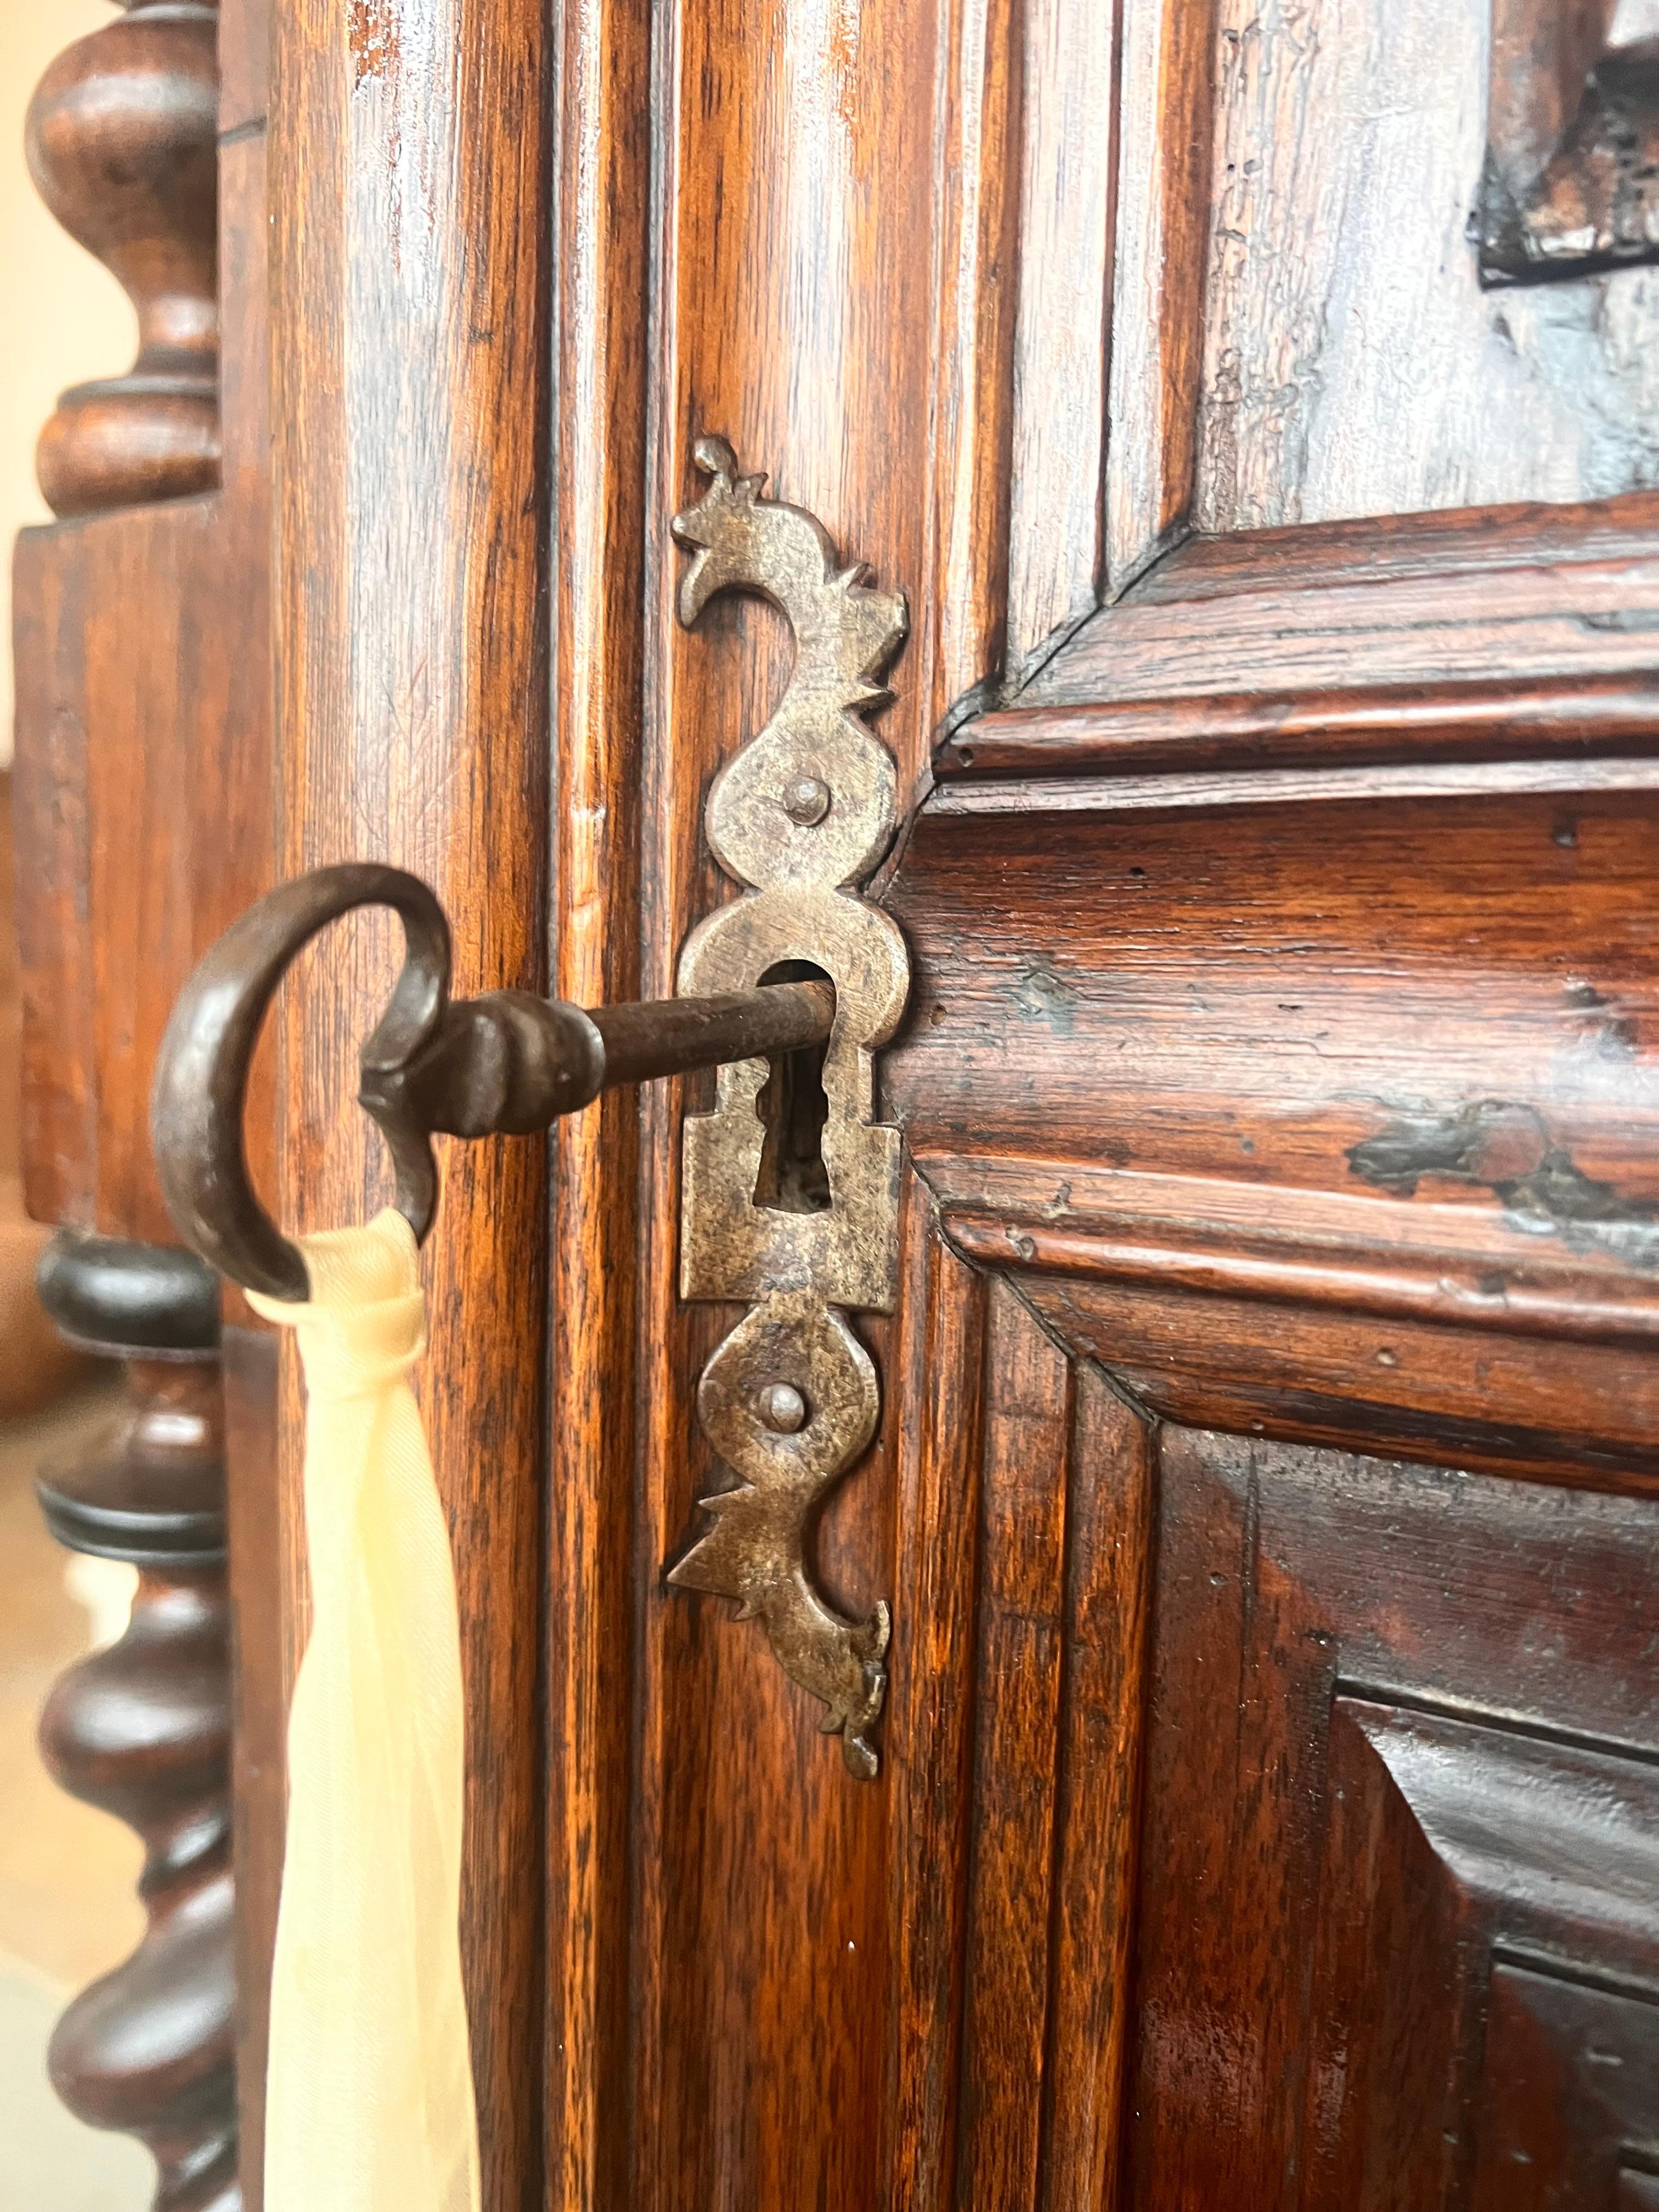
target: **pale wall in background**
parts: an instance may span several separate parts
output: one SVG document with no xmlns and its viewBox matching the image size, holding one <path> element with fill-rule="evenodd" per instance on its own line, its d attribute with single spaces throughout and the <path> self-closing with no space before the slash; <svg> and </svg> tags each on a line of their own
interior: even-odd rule
<svg viewBox="0 0 1659 2212">
<path fill-rule="evenodd" d="M 59 0 L 49 8 L 34 0 L 0 0 L 0 300 L 5 302 L 6 329 L 0 341 L 0 765 L 10 760 L 13 733 L 13 676 L 10 637 L 10 549 L 18 528 L 48 517 L 34 482 L 33 455 L 36 439 L 62 388 L 126 368 L 137 347 L 132 311 L 115 280 L 59 228 L 41 203 L 27 171 L 23 151 L 24 117 L 34 88 L 51 62 L 68 46 L 109 21 L 113 11 L 105 0 Z"/>
</svg>

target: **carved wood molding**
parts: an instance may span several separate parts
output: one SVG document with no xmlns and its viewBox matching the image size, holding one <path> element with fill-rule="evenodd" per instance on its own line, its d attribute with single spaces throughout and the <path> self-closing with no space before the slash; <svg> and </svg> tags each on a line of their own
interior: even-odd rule
<svg viewBox="0 0 1659 2212">
<path fill-rule="evenodd" d="M 1526 1108 L 1506 1106 L 1409 1125 L 1354 1147 L 1356 1176 L 1382 1196 L 1255 1188 L 1248 1184 L 1029 1159 L 924 1158 L 919 1164 L 941 1202 L 941 1224 L 958 1249 L 981 1266 L 1238 1297 L 1530 1337 L 1643 1346 L 1659 1340 L 1659 1223 L 1639 1204 L 1615 1211 L 1602 1191 L 1553 1151 L 1543 1120 Z M 1395 1202 L 1430 1178 L 1492 1194 L 1498 1206 Z M 1480 1182 L 1476 1170 L 1496 1161 L 1497 1184 Z"/>
<path fill-rule="evenodd" d="M 1294 2154 L 1307 2203 L 1358 2205 L 1384 2169 L 1397 2202 L 1537 2212 L 1547 2204 L 1637 2205 L 1620 2178 L 1645 2164 L 1658 2112 L 1652 2056 L 1658 1952 L 1652 1684 L 1629 1646 L 1656 1622 L 1649 1500 L 1554 1492 L 1401 1461 L 1295 1449 L 1167 1425 L 1155 1438 L 1158 1523 L 1135 1972 L 1141 2034 L 1126 2112 L 1131 2202 L 1265 2203 Z M 1203 2047 L 1231 2053 L 1226 2086 L 1164 2057 Z"/>
<path fill-rule="evenodd" d="M 78 385 L 64 393 L 40 440 L 36 465 L 42 494 L 60 517 L 180 496 L 214 488 L 220 477 L 219 326 L 216 287 L 218 77 L 216 0 L 132 0 L 124 14 L 64 52 L 42 78 L 29 107 L 26 132 L 28 166 L 45 203 L 65 229 L 112 271 L 131 297 L 139 321 L 139 352 L 127 374 Z"/>
<path fill-rule="evenodd" d="M 76 1664 L 55 1685 L 40 1722 L 43 1755 L 65 1790 L 128 1822 L 147 1847 L 140 1887 L 149 1924 L 136 1952 L 72 2002 L 55 2029 L 48 2060 L 54 2085 L 67 2106 L 87 2124 L 136 2135 L 157 2160 L 156 2212 L 240 2212 L 234 2056 L 234 1879 L 231 1856 L 231 1617 L 225 1565 L 225 1484 L 215 1287 L 207 1271 L 184 1254 L 61 1231 L 41 1266 L 41 1297 L 71 1340 L 126 1364 L 130 1403 L 81 1458 L 42 1470 L 39 1492 L 52 1532 L 70 1548 L 133 1562 L 141 1571 L 130 1625 L 118 1642 Z"/>
<path fill-rule="evenodd" d="M 1523 1191 L 1503 1211 L 1406 1199 L 1399 1185 L 1369 1198 L 1105 1169 L 1073 1162 L 923 1155 L 914 1163 L 938 1200 L 939 1229 L 966 1261 L 1017 1282 L 1020 1296 L 1073 1357 L 1098 1360 L 1153 1412 L 1175 1421 L 1307 1442 L 1379 1442 L 1419 1456 L 1573 1480 L 1585 1469 L 1650 1491 L 1659 1476 L 1651 1437 L 1659 1407 L 1650 1352 L 1659 1325 L 1653 1273 L 1617 1249 L 1621 1237 L 1653 1227 L 1636 1212 L 1602 1249 L 1579 1240 L 1571 1221 L 1522 1225 Z M 1518 1132 L 1487 1132 L 1494 1152 Z"/>
<path fill-rule="evenodd" d="M 1659 259 L 1659 40 L 1616 0 L 1493 0 L 1487 151 L 1470 228 L 1483 285 L 1551 281 Z"/>
</svg>

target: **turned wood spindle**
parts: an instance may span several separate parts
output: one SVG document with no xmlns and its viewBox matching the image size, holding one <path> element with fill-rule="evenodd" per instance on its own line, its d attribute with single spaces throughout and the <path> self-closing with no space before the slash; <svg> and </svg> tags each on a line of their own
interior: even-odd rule
<svg viewBox="0 0 1659 2212">
<path fill-rule="evenodd" d="M 201 0 L 133 0 L 124 14 L 67 49 L 49 68 L 31 100 L 25 134 L 30 170 L 44 200 L 60 223 L 113 273 L 132 300 L 139 324 L 139 352 L 126 374 L 84 383 L 64 392 L 38 444 L 37 472 L 43 495 L 59 516 L 181 496 L 216 486 L 220 467 L 216 264 L 217 8 Z"/>
<path fill-rule="evenodd" d="M 149 1926 L 135 1954 L 74 2000 L 56 2027 L 48 2062 L 58 2094 L 82 2121 L 139 2136 L 157 2159 L 156 2212 L 240 2212 L 234 2046 L 234 1998 L 230 1771 L 230 1618 L 225 1563 L 225 1508 L 216 1290 L 210 1272 L 185 1253 L 60 1231 L 40 1266 L 41 1297 L 70 1340 L 126 1364 L 130 1404 L 75 1462 L 43 1469 L 38 1489 L 51 1530 L 69 1548 L 133 1562 L 141 1574 L 129 1628 L 118 1642 L 77 1663 L 55 1686 L 41 1720 L 41 1746 L 51 1771 L 71 1794 L 115 1814 L 137 1831 L 147 1848 L 140 1888 Z"/>
</svg>

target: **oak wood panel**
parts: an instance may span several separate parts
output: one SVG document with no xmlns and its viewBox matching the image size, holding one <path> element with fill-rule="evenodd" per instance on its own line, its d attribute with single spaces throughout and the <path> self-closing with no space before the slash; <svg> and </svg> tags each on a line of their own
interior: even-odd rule
<svg viewBox="0 0 1659 2212">
<path fill-rule="evenodd" d="M 1117 179 L 1117 57 L 1120 34 L 1118 1 L 1084 8 L 1066 0 L 1028 0 L 1023 12 L 1023 131 L 1009 532 L 1008 653 L 1010 679 L 1018 680 L 1030 659 L 1096 606 L 1104 580 L 1104 472 L 1109 312 Z"/>
<path fill-rule="evenodd" d="M 972 1717 L 965 1692 L 974 1675 L 988 1288 L 932 1233 L 913 1185 L 906 1219 L 902 1321 L 889 1342 L 900 1371 L 921 1389 L 921 1418 L 903 1424 L 897 1460 L 898 1535 L 895 1548 L 896 1586 L 908 1589 L 915 1628 L 894 1639 L 885 1731 L 892 1835 L 888 1913 L 892 2008 L 888 2031 L 882 2165 L 893 2203 L 910 2212 L 940 2212 L 956 2201 L 956 2099 L 960 2075 L 966 1934 L 966 1867 L 971 1819 Z"/>
<path fill-rule="evenodd" d="M 958 2205 L 1115 2207 L 1129 2027 L 1127 2000 L 1152 1522 L 1148 1428 L 1094 1370 L 1064 1359 L 1012 1289 L 963 1267 L 930 1229 L 907 1241 L 902 1322 L 890 1345 L 917 1408 L 899 1443 L 897 1589 L 903 1593 L 887 1726 L 890 1781 L 888 2083 L 881 2170 L 884 2201 L 915 2208 Z"/>
<path fill-rule="evenodd" d="M 18 753 L 13 778 L 24 1024 L 23 1158 L 26 1201 L 33 1216 L 165 1243 L 173 1236 L 149 1158 L 149 1073 L 173 994 L 198 953 L 270 878 L 272 786 L 267 641 L 263 144 L 256 132 L 222 152 L 219 209 L 228 264 L 238 275 L 225 294 L 222 353 L 223 488 L 209 496 L 118 510 L 22 532 L 14 562 Z M 256 1162 L 268 1157 L 268 1106 L 256 1092 L 252 1146 Z"/>
<path fill-rule="evenodd" d="M 917 1164 L 942 1204 L 941 1223 L 960 1251 L 983 1266 L 1234 1297 L 1524 1336 L 1651 1348 L 1659 1339 L 1659 1302 L 1650 1274 L 1632 1272 L 1613 1253 L 1562 1254 L 1502 1215 L 1430 1201 L 1402 1211 L 1387 1200 L 1277 1188 L 1269 1212 L 1256 1186 L 1212 1178 L 1147 1175 L 1059 1160 L 974 1158 L 925 1152 Z"/>
<path fill-rule="evenodd" d="M 1070 816 L 1043 810 L 1039 784 L 1028 814 L 921 817 L 889 896 L 916 954 L 917 985 L 907 1031 L 883 1063 L 884 1093 L 962 1251 L 1018 1278 L 1046 1321 L 1073 1350 L 1106 1363 L 1154 1410 L 1187 1422 L 1328 1442 L 1372 1441 L 1426 1457 L 1588 1481 L 1654 1485 L 1652 1018 L 1644 913 L 1651 801 L 1535 798 Z"/>
<path fill-rule="evenodd" d="M 639 1238 L 638 1097 L 624 1090 L 556 1128 L 551 1163 L 549 1538 L 546 1589 L 547 1869 L 545 2201 L 550 2206 L 621 2207 L 630 2201 L 634 2081 L 630 2074 L 633 1665 Z M 649 27 L 642 9 L 570 5 L 554 9 L 550 33 L 559 84 L 550 228 L 558 243 L 554 296 L 552 848 L 550 987 L 582 1006 L 639 997 L 639 873 L 644 478 L 647 356 L 638 324 L 646 287 Z"/>
<path fill-rule="evenodd" d="M 1654 1958 L 1654 1693 L 1638 1652 L 1656 1617 L 1651 1500 L 1582 1495 L 1400 1464 L 1166 1430 L 1159 1449 L 1159 1536 L 1137 1979 L 1140 2061 L 1130 2125 L 1129 2201 L 1349 2206 L 1510 2202 L 1476 2179 L 1528 2128 L 1542 2136 L 1541 2202 L 1589 2203 L 1622 2152 L 1619 2118 L 1591 2124 L 1502 2051 L 1505 1976 L 1536 1960 L 1589 2001 L 1615 1970 L 1636 1996 Z"/>
<path fill-rule="evenodd" d="M 1203 316 L 1204 365 L 1193 520 L 1207 532 L 1528 498 L 1563 500 L 1619 494 L 1651 483 L 1652 345 L 1659 287 L 1644 270 L 1507 293 L 1485 293 L 1465 222 L 1480 191 L 1485 155 L 1485 87 L 1492 0 L 1382 0 L 1353 10 L 1260 9 L 1252 0 L 1219 0 Z"/>
<path fill-rule="evenodd" d="M 1109 448 L 1105 492 L 1108 590 L 1114 596 L 1127 586 L 1188 524 L 1192 505 L 1203 350 L 1204 241 L 1210 195 L 1210 117 L 1215 60 L 1217 0 L 1130 0 L 1123 15 L 1118 195 L 1110 348 Z"/>
<path fill-rule="evenodd" d="M 1139 1856 L 1141 1790 L 1155 1518 L 1153 1443 L 1149 1425 L 1113 1390 L 1100 1369 L 1082 1364 L 1073 1371 L 1074 1413 L 1066 1538 L 1066 1656 L 1058 1757 L 1058 1843 L 1053 1881 L 1052 1980 L 1042 2100 L 1044 2131 L 1038 2201 L 1047 2212 L 1115 2212 L 1121 2203 L 1121 2121 L 1132 2057 L 1132 1939 Z"/>
<path fill-rule="evenodd" d="M 1506 514 L 1458 516 L 1459 532 L 1423 522 L 1376 533 L 1352 527 L 1249 533 L 1233 544 L 1199 541 L 1179 550 L 1128 599 L 1091 617 L 1022 694 L 1022 707 L 1236 695 L 1242 688 L 1273 694 L 1449 685 L 1636 672 L 1650 663 L 1659 580 L 1652 503 L 1646 496 L 1623 505 L 1620 529 L 1575 512 L 1552 527 L 1510 530 Z"/>
<path fill-rule="evenodd" d="M 544 986 L 547 845 L 546 451 L 550 236 L 544 223 L 550 57 L 542 10 L 504 0 L 341 10 L 319 0 L 284 0 L 273 15 L 271 168 L 276 702 L 287 872 L 366 854 L 408 866 L 431 882 L 455 925 L 457 990 Z M 484 2194 L 492 2205 L 529 2207 L 541 2194 L 543 1802 L 538 1644 L 543 1582 L 547 1184 L 544 1145 L 520 1140 L 450 1148 L 440 1224 L 424 1256 L 431 1331 L 418 1386 L 454 1545 L 466 1690 L 468 1765 L 461 1934 L 481 2124 Z M 388 976 L 389 933 L 372 927 L 335 933 L 289 983 L 279 1043 L 282 1219 L 300 1230 L 363 1219 L 386 1191 L 383 1166 L 352 1098 L 357 1045 L 377 1016 Z M 300 1426 L 290 1364 L 282 1469 L 291 1547 Z"/>
<path fill-rule="evenodd" d="M 1142 1288 L 1114 1281 L 1033 1276 L 1027 1287 L 1032 1304 L 1068 1346 L 1106 1362 L 1142 1404 L 1169 1419 L 1246 1433 L 1407 1454 L 1441 1464 L 1483 1468 L 1588 1486 L 1624 1486 L 1651 1496 L 1659 1491 L 1659 1452 L 1654 1449 L 1656 1384 L 1652 1354 L 1455 1329 L 1238 1297 Z"/>
<path fill-rule="evenodd" d="M 1003 1281 L 989 1287 L 979 1546 L 980 1570 L 974 1692 L 974 1832 L 968 1880 L 958 2202 L 963 2205 L 1035 2201 L 1040 2142 L 1041 2100 L 1030 2093 L 1044 2073 L 1061 1688 L 1064 1669 L 1066 1482 L 1054 1477 L 1066 1458 L 1072 1419 L 1069 1363 Z"/>
<path fill-rule="evenodd" d="M 1162 772 L 1516 760 L 1652 752 L 1659 738 L 1659 686 L 1647 670 L 1622 676 L 1474 680 L 1462 684 L 1409 684 L 1378 688 L 1243 691 L 1173 698 L 1008 708 L 977 717 L 946 740 L 934 760 L 939 775 L 1023 779 L 1036 776 L 1148 775 Z"/>
<path fill-rule="evenodd" d="M 907 1030 L 883 1062 L 884 1095 L 917 1152 L 1034 1157 L 1364 1195 L 1391 1186 L 1361 1146 L 1404 1125 L 1448 1131 L 1442 1172 L 1424 1159 L 1421 1197 L 1492 1208 L 1498 1185 L 1534 1172 L 1540 1160 L 1458 1164 L 1457 1115 L 1510 1099 L 1535 1137 L 1621 1194 L 1638 1246 L 1656 1195 L 1650 1036 L 1656 1012 L 1647 945 L 1652 801 L 1567 796 L 1137 814 L 922 817 L 888 902 L 911 939 L 918 974 Z M 1602 1231 L 1559 1229 L 1566 1245 L 1618 1243 L 1610 1218 Z"/>
</svg>

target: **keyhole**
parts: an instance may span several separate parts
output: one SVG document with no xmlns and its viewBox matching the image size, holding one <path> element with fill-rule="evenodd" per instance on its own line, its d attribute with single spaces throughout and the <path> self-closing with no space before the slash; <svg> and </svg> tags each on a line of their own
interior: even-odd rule
<svg viewBox="0 0 1659 2212">
<path fill-rule="evenodd" d="M 818 1044 L 771 1056 L 769 1077 L 757 1097 L 756 1110 L 765 1131 L 754 1194 L 755 1205 L 790 1213 L 811 1213 L 827 1209 L 830 1203 L 830 1181 L 822 1151 L 822 1134 L 830 1110 L 823 1079 L 826 1046 Z M 765 984 L 806 981 L 831 981 L 819 967 L 804 961 L 793 960 L 777 963 L 759 980 Z"/>
</svg>

